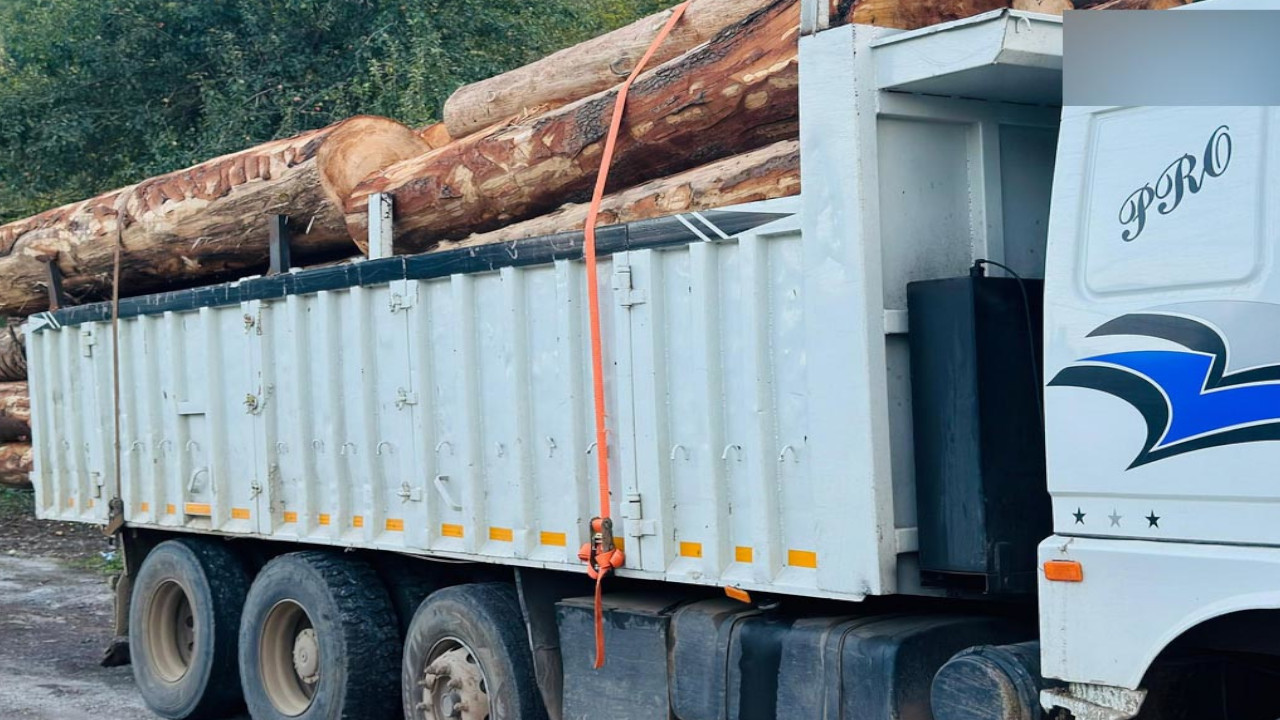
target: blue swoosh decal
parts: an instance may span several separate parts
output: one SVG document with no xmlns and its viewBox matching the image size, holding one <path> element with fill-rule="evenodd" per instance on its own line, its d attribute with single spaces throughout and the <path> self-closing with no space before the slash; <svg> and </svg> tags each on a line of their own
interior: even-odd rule
<svg viewBox="0 0 1280 720">
<path fill-rule="evenodd" d="M 1206 390 L 1215 358 L 1206 354 L 1174 351 L 1131 351 L 1088 357 L 1085 361 L 1113 365 L 1133 371 L 1147 378 L 1162 390 L 1168 401 L 1169 417 L 1167 427 L 1154 448 L 1162 448 L 1194 437 L 1249 425 L 1280 420 L 1280 383 L 1264 383 L 1229 386 Z"/>
</svg>

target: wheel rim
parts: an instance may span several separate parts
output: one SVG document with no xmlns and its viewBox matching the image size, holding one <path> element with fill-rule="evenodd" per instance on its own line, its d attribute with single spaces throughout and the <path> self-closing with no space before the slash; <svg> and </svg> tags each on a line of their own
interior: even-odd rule
<svg viewBox="0 0 1280 720">
<path fill-rule="evenodd" d="M 263 685 L 270 701 L 279 712 L 289 716 L 301 715 L 310 706 L 319 683 L 321 662 L 318 637 L 310 618 L 301 606 L 291 600 L 282 600 L 269 611 L 263 624 L 259 647 L 260 662 Z"/>
<path fill-rule="evenodd" d="M 183 678 L 189 670 L 198 636 L 195 627 L 193 607 L 185 588 L 175 580 L 165 580 L 158 586 L 149 603 L 147 611 L 146 634 L 150 664 L 158 677 L 169 683 L 175 683 Z"/>
<path fill-rule="evenodd" d="M 490 714 L 487 677 L 472 648 L 460 639 L 449 636 L 437 642 L 429 652 L 418 684 L 422 691 L 421 702 L 416 706 L 421 720 L 489 720 Z"/>
</svg>

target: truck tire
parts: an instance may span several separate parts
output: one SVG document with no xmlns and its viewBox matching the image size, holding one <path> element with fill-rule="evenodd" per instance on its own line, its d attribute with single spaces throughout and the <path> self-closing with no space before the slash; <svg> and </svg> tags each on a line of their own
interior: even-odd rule
<svg viewBox="0 0 1280 720">
<path fill-rule="evenodd" d="M 538 691 L 528 637 L 514 587 L 506 583 L 480 583 L 449 587 L 433 593 L 415 613 L 405 642 L 401 684 L 405 719 L 414 720 L 441 720 L 457 717 L 467 720 L 546 720 L 547 716 Z"/>
<path fill-rule="evenodd" d="M 435 591 L 456 583 L 447 567 L 440 563 L 433 563 L 389 553 L 381 553 L 370 560 L 386 588 L 395 612 L 402 642 L 406 635 L 415 613 L 425 599 Z"/>
<path fill-rule="evenodd" d="M 264 567 L 249 590 L 241 623 L 239 660 L 247 706 L 254 720 L 383 720 L 396 714 L 396 666 L 401 646 L 392 605 L 379 578 L 368 564 L 329 552 L 307 551 L 278 556 Z"/>
<path fill-rule="evenodd" d="M 207 539 L 191 538 L 162 542 L 147 555 L 136 576 L 130 606 L 130 645 L 134 678 L 145 703 L 153 713 L 171 720 L 197 720 L 224 716 L 242 706 L 241 682 L 236 662 L 240 617 L 251 580 L 240 561 L 223 543 Z"/>
</svg>

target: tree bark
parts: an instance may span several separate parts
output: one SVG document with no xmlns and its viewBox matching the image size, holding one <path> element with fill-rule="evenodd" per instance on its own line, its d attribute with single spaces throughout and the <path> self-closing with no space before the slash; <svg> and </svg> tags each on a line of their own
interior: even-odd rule
<svg viewBox="0 0 1280 720">
<path fill-rule="evenodd" d="M 19 441 L 30 441 L 30 403 L 28 393 L 28 386 L 26 382 L 0 382 L 0 443 Z"/>
<path fill-rule="evenodd" d="M 64 291 L 81 301 L 109 298 L 115 245 L 121 242 L 122 297 L 219 281 L 265 270 L 268 258 L 267 215 L 291 215 L 293 256 L 304 263 L 356 253 L 341 214 L 342 201 L 360 179 L 397 161 L 425 152 L 427 144 L 413 130 L 388 119 L 361 116 L 294 137 L 275 141 L 1 226 L 0 236 L 0 314 L 22 316 L 47 308 L 45 260 L 54 259 L 64 278 Z"/>
<path fill-rule="evenodd" d="M 616 96 L 615 88 L 521 123 L 464 138 L 425 155 L 394 165 L 359 184 L 345 208 L 353 236 L 360 236 L 367 225 L 367 204 L 370 193 L 387 192 L 394 194 L 398 252 L 422 251 L 443 240 L 457 239 L 551 211 L 563 203 L 587 200 L 598 168 Z M 643 74 L 632 87 L 610 174 L 612 186 L 625 187 L 797 136 L 797 53 L 798 17 L 796 0 L 775 0 L 768 7 L 724 31 L 709 43 Z"/>
<path fill-rule="evenodd" d="M 993 10 L 1006 8 L 1051 14 L 1059 14 L 1074 7 L 1071 0 L 852 0 L 836 0 L 830 22 L 832 26 L 852 23 L 873 25 L 910 30 L 970 17 Z"/>
<path fill-rule="evenodd" d="M 0 447 L 0 486 L 19 488 L 30 488 L 29 474 L 32 469 L 32 447 L 30 443 L 2 443 Z"/>
<path fill-rule="evenodd" d="M 20 319 L 14 318 L 0 319 L 0 355 L 0 382 L 22 381 L 27 379 L 27 365 L 25 351 L 25 340 Z"/>
<path fill-rule="evenodd" d="M 27 382 L 22 381 L 0 383 L 0 418 L 10 418 L 29 426 L 30 420 L 30 405 Z"/>
<path fill-rule="evenodd" d="M 671 10 L 666 10 L 606 34 L 562 50 L 530 64 L 482 81 L 461 87 L 450 96 L 443 106 L 444 121 L 452 137 L 461 138 L 534 106 L 558 107 L 617 85 L 645 53 L 658 31 L 669 18 Z M 723 29 L 737 23 L 769 4 L 769 0 L 693 0 L 669 37 L 662 43 L 651 61 L 653 65 L 665 62 L 712 38 Z"/>
<path fill-rule="evenodd" d="M 668 177 L 644 183 L 604 198 L 599 218 L 599 226 L 630 222 L 681 213 L 701 211 L 736 204 L 796 195 L 800 193 L 799 142 L 791 139 Z M 583 230 L 588 204 L 565 205 L 552 213 L 484 233 L 475 234 L 463 240 L 442 243 L 439 250 L 515 241 L 532 237 Z"/>
</svg>

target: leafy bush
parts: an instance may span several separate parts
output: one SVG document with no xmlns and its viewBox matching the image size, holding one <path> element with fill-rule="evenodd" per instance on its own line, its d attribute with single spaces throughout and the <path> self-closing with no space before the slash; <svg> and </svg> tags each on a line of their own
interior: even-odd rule
<svg viewBox="0 0 1280 720">
<path fill-rule="evenodd" d="M 504 3 L 465 0 L 0 0 L 0 221 L 10 220 L 278 137 L 284 137 L 359 113 L 386 115 L 416 126 L 438 120 L 442 103 L 457 86 L 501 72 L 666 7 L 656 0 L 544 0 Z"/>
</svg>

